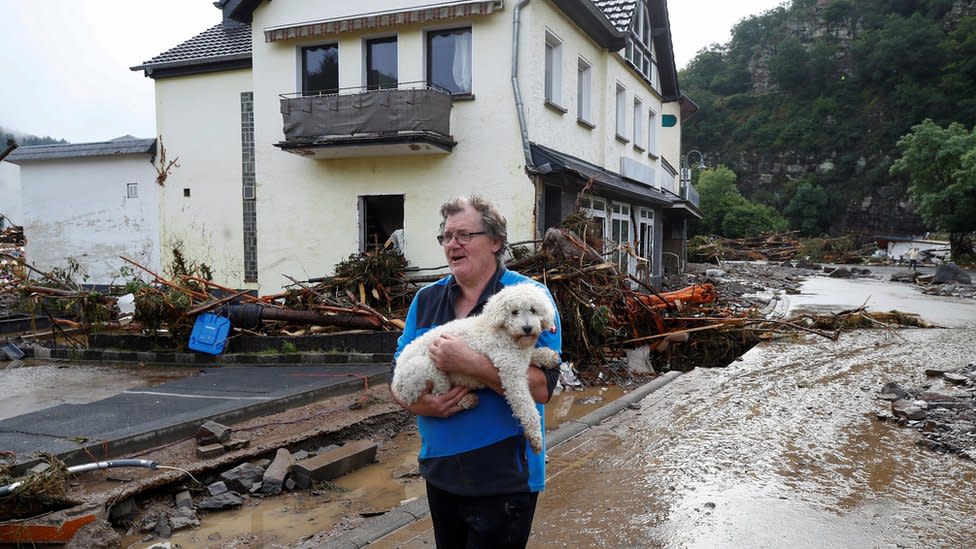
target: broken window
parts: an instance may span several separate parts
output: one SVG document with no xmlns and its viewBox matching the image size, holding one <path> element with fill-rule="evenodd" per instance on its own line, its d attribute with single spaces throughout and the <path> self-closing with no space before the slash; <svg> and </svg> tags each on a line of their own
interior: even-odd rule
<svg viewBox="0 0 976 549">
<path fill-rule="evenodd" d="M 360 251 L 369 252 L 389 246 L 403 251 L 404 195 L 366 195 L 359 197 L 360 223 Z"/>
</svg>

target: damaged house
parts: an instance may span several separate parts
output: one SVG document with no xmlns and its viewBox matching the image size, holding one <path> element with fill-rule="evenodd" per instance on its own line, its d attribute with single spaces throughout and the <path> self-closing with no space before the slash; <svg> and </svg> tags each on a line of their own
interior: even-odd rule
<svg viewBox="0 0 976 549">
<path fill-rule="evenodd" d="M 209 264 L 221 284 L 265 292 L 289 284 L 285 276 L 307 278 L 324 275 L 348 255 L 381 246 L 395 236 L 411 268 L 431 268 L 445 263 L 436 242 L 441 202 L 476 191 L 494 201 L 508 219 L 510 242 L 533 241 L 576 209 L 580 190 L 588 188 L 579 205 L 598 219 L 619 267 L 654 284 L 665 269 L 681 267 L 688 219 L 700 217 L 695 190 L 679 179 L 681 121 L 694 112 L 694 104 L 680 95 L 665 0 L 456 0 L 448 1 L 370 0 L 339 2 L 324 0 L 220 0 L 221 23 L 133 68 L 155 80 L 158 131 L 171 158 L 181 159 L 161 190 L 161 238 L 164 265 L 171 247 L 179 243 L 185 255 Z"/>
</svg>

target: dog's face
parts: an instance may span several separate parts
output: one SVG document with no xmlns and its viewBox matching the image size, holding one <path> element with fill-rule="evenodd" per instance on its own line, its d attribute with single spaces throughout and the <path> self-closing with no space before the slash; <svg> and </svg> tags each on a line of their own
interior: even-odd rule
<svg viewBox="0 0 976 549">
<path fill-rule="evenodd" d="M 525 283 L 507 287 L 491 297 L 485 306 L 483 314 L 488 317 L 490 324 L 497 329 L 502 330 L 521 347 L 526 348 L 534 346 L 541 333 L 554 327 L 555 312 L 547 293 L 541 288 L 533 284 Z"/>
</svg>

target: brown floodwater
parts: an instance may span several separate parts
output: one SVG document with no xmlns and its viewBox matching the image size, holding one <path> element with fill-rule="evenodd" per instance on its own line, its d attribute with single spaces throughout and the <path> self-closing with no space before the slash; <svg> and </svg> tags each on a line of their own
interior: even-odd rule
<svg viewBox="0 0 976 549">
<path fill-rule="evenodd" d="M 891 410 L 888 402 L 877 398 L 880 388 L 889 380 L 910 387 L 942 388 L 942 381 L 924 376 L 926 367 L 963 367 L 976 359 L 972 338 L 976 331 L 976 301 L 923 296 L 911 285 L 880 285 L 872 282 L 813 279 L 798 299 L 798 310 L 834 311 L 864 304 L 892 304 L 947 328 L 857 331 L 843 334 L 837 342 L 810 335 L 760 344 L 725 369 L 696 369 L 643 399 L 640 410 L 629 410 L 552 450 L 549 482 L 538 511 L 530 547 L 657 548 L 775 548 L 976 547 L 976 499 L 971 495 L 976 476 L 976 463 L 960 456 L 939 454 L 920 447 L 917 431 L 877 420 L 876 413 Z"/>
<path fill-rule="evenodd" d="M 269 498 L 249 498 L 241 509 L 208 513 L 202 516 L 199 528 L 174 532 L 167 540 L 184 548 L 219 549 L 242 547 L 283 548 L 293 546 L 305 539 L 345 522 L 354 523 L 357 517 L 387 511 L 410 499 L 425 496 L 424 482 L 417 476 L 417 454 L 421 445 L 414 427 L 397 435 L 381 449 L 377 462 L 335 480 L 333 489 L 312 492 L 296 491 Z M 546 409 L 546 428 L 551 431 L 564 422 L 580 418 L 624 394 L 626 389 L 615 386 L 566 391 L 554 395 Z M 132 534 L 124 540 L 123 547 L 130 549 L 148 549 L 156 540 L 142 541 L 142 535 Z"/>
</svg>

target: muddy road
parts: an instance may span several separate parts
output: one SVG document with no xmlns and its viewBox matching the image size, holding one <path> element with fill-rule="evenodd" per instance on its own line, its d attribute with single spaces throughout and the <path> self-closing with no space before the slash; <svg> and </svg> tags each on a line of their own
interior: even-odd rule
<svg viewBox="0 0 976 549">
<path fill-rule="evenodd" d="M 869 280 L 840 280 L 815 277 L 806 282 L 800 296 L 788 296 L 793 309 L 840 310 L 867 304 L 870 310 L 923 311 L 925 319 L 945 328 L 859 331 L 845 334 L 836 343 L 813 335 L 760 344 L 727 368 L 693 370 L 643 400 L 641 410 L 629 410 L 551 451 L 550 480 L 535 523 L 531 547 L 709 547 L 976 547 L 975 462 L 955 455 L 941 455 L 915 445 L 921 436 L 913 430 L 877 420 L 876 414 L 891 408 L 876 396 L 887 381 L 939 389 L 942 382 L 925 378 L 925 367 L 961 367 L 976 361 L 976 301 L 922 296 L 916 287 Z"/>
</svg>

